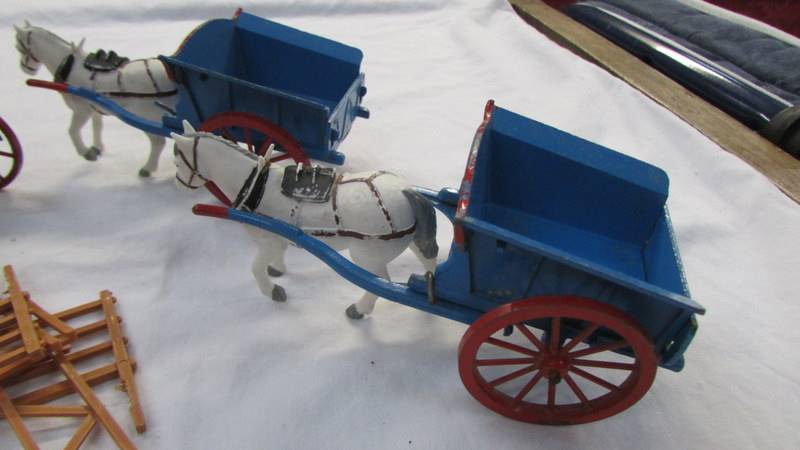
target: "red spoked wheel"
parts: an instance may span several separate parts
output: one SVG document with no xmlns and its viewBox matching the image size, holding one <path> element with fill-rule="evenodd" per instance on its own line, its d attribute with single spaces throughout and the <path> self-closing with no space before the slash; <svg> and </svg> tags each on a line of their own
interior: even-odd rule
<svg viewBox="0 0 800 450">
<path fill-rule="evenodd" d="M 13 131 L 1 117 L 0 120 L 0 189 L 4 188 L 12 182 L 18 174 L 21 168 L 23 160 L 22 149 L 16 136 Z"/>
<path fill-rule="evenodd" d="M 559 425 L 585 423 L 609 417 L 626 409 L 643 397 L 653 383 L 657 368 L 657 358 L 651 341 L 631 317 L 611 306 L 590 299 L 562 296 L 549 296 L 526 299 L 503 305 L 483 315 L 468 328 L 459 344 L 459 372 L 465 387 L 483 405 L 502 415 L 524 422 Z"/>
<path fill-rule="evenodd" d="M 263 156 L 271 144 L 275 143 L 275 149 L 281 153 L 270 158 L 271 163 L 291 158 L 296 162 L 310 165 L 310 160 L 299 142 L 287 132 L 277 125 L 254 114 L 233 111 L 216 114 L 200 125 L 200 131 L 210 132 L 234 142 L 246 146 L 247 150 L 256 154 Z M 223 203 L 230 206 L 231 202 L 213 182 L 207 182 L 206 187 L 215 197 Z"/>
<path fill-rule="evenodd" d="M 238 112 L 225 112 L 213 116 L 201 125 L 200 130 L 213 133 L 235 142 L 245 145 L 249 151 L 263 156 L 271 144 L 276 144 L 276 150 L 283 153 L 269 159 L 273 162 L 291 158 L 297 163 L 310 164 L 310 160 L 303 149 L 301 144 L 290 134 L 277 125 L 254 114 Z"/>
</svg>

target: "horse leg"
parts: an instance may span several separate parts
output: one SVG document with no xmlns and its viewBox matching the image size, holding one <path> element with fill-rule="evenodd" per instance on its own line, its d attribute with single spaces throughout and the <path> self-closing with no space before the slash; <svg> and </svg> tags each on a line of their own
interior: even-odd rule
<svg viewBox="0 0 800 450">
<path fill-rule="evenodd" d="M 166 141 L 165 137 L 149 133 L 146 133 L 150 141 L 151 147 L 149 156 L 147 162 L 139 171 L 139 176 L 144 178 L 148 177 L 157 169 L 160 155 L 165 145 Z"/>
<path fill-rule="evenodd" d="M 437 263 L 437 259 L 433 258 L 429 259 L 424 256 L 421 251 L 416 245 L 417 244 L 412 243 L 409 247 L 414 254 L 423 265 L 426 272 L 434 273 L 436 268 Z"/>
<path fill-rule="evenodd" d="M 93 144 L 91 148 L 92 150 L 96 151 L 98 155 L 104 153 L 104 145 L 102 141 L 102 137 L 103 121 L 102 115 L 98 112 L 94 111 L 91 116 L 92 120 L 93 138 Z"/>
<path fill-rule="evenodd" d="M 368 291 L 365 291 L 361 298 L 356 302 L 350 305 L 345 312 L 348 317 L 352 319 L 362 319 L 366 314 L 370 314 L 373 312 L 378 296 Z M 386 264 L 381 265 L 377 264 L 372 267 L 356 263 L 361 267 L 387 280 L 390 280 L 390 278 Z"/>
<path fill-rule="evenodd" d="M 90 161 L 95 161 L 97 158 L 97 152 L 87 147 L 84 142 L 81 133 L 82 129 L 88 121 L 91 114 L 91 110 L 89 106 L 82 104 L 76 104 L 72 107 L 73 113 L 70 125 L 68 131 L 71 140 L 78 154 Z"/>
<path fill-rule="evenodd" d="M 274 301 L 285 302 L 287 298 L 284 288 L 279 285 L 272 282 L 268 275 L 268 267 L 275 263 L 276 259 L 282 258 L 282 254 L 286 244 L 279 239 L 274 237 L 263 237 L 257 241 L 258 247 L 257 255 L 253 261 L 251 269 L 259 288 L 263 295 L 271 297 Z"/>
<path fill-rule="evenodd" d="M 286 249 L 288 248 L 288 241 L 279 238 L 280 245 L 277 246 L 276 250 L 276 254 L 272 262 L 268 265 L 267 270 L 268 275 L 275 277 L 280 277 L 287 271 L 284 258 Z"/>
<path fill-rule="evenodd" d="M 410 236 L 409 239 L 388 241 L 361 241 L 353 242 L 350 246 L 350 254 L 353 262 L 362 268 L 374 274 L 387 280 L 390 280 L 387 265 L 404 251 L 408 246 L 410 242 Z M 349 306 L 346 311 L 346 315 L 353 319 L 361 319 L 366 314 L 372 313 L 377 299 L 376 295 L 370 292 L 365 292 L 357 302 Z"/>
</svg>

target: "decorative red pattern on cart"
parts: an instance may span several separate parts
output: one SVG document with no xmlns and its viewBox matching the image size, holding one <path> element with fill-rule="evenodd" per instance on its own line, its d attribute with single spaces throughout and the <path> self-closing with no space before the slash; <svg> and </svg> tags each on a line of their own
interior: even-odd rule
<svg viewBox="0 0 800 450">
<path fill-rule="evenodd" d="M 486 128 L 491 120 L 493 109 L 494 111 L 494 100 L 489 99 L 485 107 L 483 120 L 478 128 L 473 140 L 465 171 L 459 191 L 459 198 L 456 213 L 456 220 L 463 219 L 466 215 L 469 204 L 471 194 L 471 190 L 479 148 Z M 456 223 L 454 226 L 454 241 L 459 247 L 463 246 L 465 239 L 463 227 Z"/>
</svg>

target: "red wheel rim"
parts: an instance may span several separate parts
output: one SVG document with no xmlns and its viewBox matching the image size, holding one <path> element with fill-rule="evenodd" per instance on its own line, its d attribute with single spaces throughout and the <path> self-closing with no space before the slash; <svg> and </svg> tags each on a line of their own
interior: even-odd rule
<svg viewBox="0 0 800 450">
<path fill-rule="evenodd" d="M 467 329 L 459 345 L 459 372 L 465 387 L 483 405 L 502 415 L 525 422 L 545 424 L 577 424 L 599 420 L 621 412 L 634 404 L 648 391 L 654 380 L 657 368 L 657 359 L 651 341 L 634 320 L 614 307 L 589 299 L 561 296 L 551 296 L 526 299 L 503 305 L 482 316 Z M 508 337 L 498 335 L 509 327 L 513 327 L 513 334 Z"/>
<path fill-rule="evenodd" d="M 283 153 L 270 158 L 271 163 L 291 158 L 297 163 L 310 164 L 310 160 L 303 149 L 300 143 L 287 132 L 277 125 L 254 114 L 239 112 L 225 112 L 213 116 L 204 122 L 200 127 L 200 131 L 210 132 L 246 146 L 249 151 L 263 156 L 273 142 L 277 150 Z M 218 200 L 227 205 L 231 205 L 231 202 L 213 182 L 207 182 L 206 187 Z"/>
<path fill-rule="evenodd" d="M 22 151 L 21 147 L 17 138 L 13 131 L 1 117 L 0 120 L 0 133 L 2 133 L 0 145 L 0 189 L 2 189 L 11 183 L 17 176 L 21 168 L 23 160 Z"/>
</svg>

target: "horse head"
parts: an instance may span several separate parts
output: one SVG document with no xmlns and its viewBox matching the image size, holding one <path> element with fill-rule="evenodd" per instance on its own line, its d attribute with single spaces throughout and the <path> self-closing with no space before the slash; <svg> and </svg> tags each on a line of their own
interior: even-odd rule
<svg viewBox="0 0 800 450">
<path fill-rule="evenodd" d="M 174 163 L 176 167 L 175 184 L 180 188 L 190 190 L 196 189 L 204 185 L 207 180 L 199 173 L 198 168 L 199 165 L 196 145 L 197 133 L 190 123 L 184 119 L 183 124 L 184 130 L 183 134 L 171 133 L 174 143 Z"/>
<path fill-rule="evenodd" d="M 24 27 L 14 26 L 16 37 L 16 48 L 20 53 L 21 58 L 19 63 L 22 70 L 29 75 L 35 75 L 38 71 L 42 63 L 40 58 L 34 54 L 34 34 L 37 30 L 26 19 Z"/>
<path fill-rule="evenodd" d="M 82 60 L 85 56 L 83 49 L 85 38 L 77 45 L 73 42 L 68 42 L 44 28 L 33 26 L 26 20 L 22 27 L 14 25 L 16 37 L 16 47 L 20 54 L 20 67 L 28 75 L 35 75 L 44 63 L 52 73 L 57 68 L 71 55 Z"/>
</svg>

